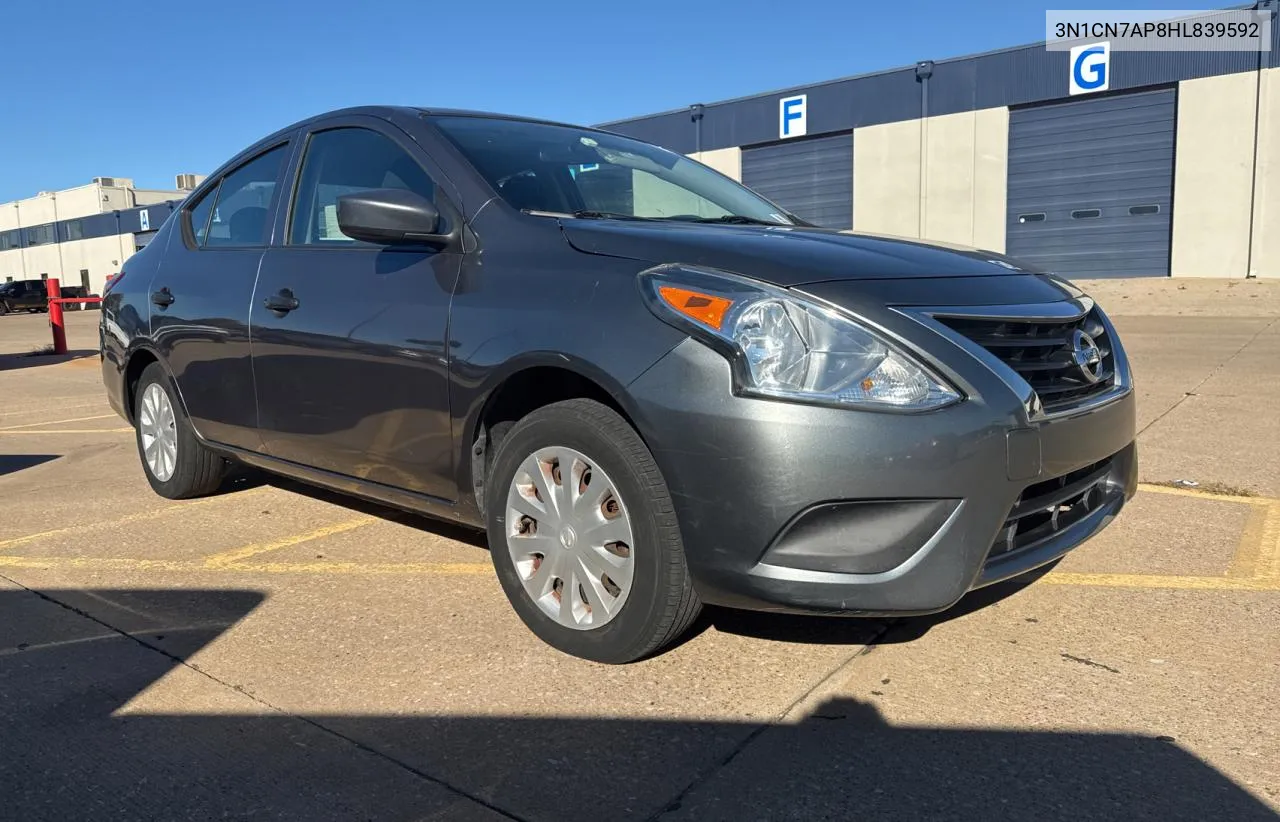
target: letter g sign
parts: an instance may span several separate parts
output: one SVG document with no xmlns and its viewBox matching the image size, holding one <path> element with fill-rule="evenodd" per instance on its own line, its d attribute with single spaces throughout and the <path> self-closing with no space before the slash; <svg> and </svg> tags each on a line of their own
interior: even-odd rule
<svg viewBox="0 0 1280 822">
<path fill-rule="evenodd" d="M 1109 64 L 1110 42 L 1104 42 L 1079 46 L 1070 49 L 1070 64 L 1069 95 L 1075 95 L 1108 90 L 1109 84 Z"/>
</svg>

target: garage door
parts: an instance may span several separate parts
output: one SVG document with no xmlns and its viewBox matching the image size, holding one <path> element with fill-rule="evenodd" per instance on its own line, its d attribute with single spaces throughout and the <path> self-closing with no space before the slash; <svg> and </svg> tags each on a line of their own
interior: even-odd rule
<svg viewBox="0 0 1280 822">
<path fill-rule="evenodd" d="M 1175 116 L 1175 90 L 1166 89 L 1010 111 L 1007 253 L 1068 277 L 1099 277 L 1166 276 L 1169 272 Z"/>
<path fill-rule="evenodd" d="M 843 133 L 835 136 L 796 140 L 763 146 L 744 148 L 742 152 L 742 183 L 805 220 L 823 227 L 846 229 L 852 228 L 853 147 L 851 134 Z"/>
</svg>

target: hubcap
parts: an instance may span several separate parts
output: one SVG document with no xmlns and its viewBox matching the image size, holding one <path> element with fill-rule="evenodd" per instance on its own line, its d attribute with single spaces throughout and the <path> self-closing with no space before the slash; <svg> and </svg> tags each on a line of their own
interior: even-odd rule
<svg viewBox="0 0 1280 822">
<path fill-rule="evenodd" d="M 518 468 L 507 496 L 507 546 L 525 591 L 544 613 L 566 627 L 581 630 L 597 628 L 610 621 L 622 608 L 631 589 L 634 569 L 633 532 L 626 507 L 609 475 L 580 452 L 564 447 L 547 447 L 528 456 Z"/>
<path fill-rule="evenodd" d="M 138 420 L 145 464 L 149 471 L 157 480 L 164 482 L 171 478 L 176 467 L 177 445 L 176 420 L 168 395 L 158 384 L 152 383 L 144 390 Z"/>
</svg>

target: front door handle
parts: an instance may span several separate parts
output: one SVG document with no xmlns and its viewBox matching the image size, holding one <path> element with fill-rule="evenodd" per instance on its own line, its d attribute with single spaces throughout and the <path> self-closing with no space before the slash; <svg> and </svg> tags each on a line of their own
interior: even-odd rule
<svg viewBox="0 0 1280 822">
<path fill-rule="evenodd" d="M 163 287 L 158 291 L 151 293 L 151 301 L 157 306 L 161 308 L 166 308 L 174 303 L 175 298 L 167 287 Z"/>
<path fill-rule="evenodd" d="M 290 289 L 285 288 L 264 300 L 264 306 L 269 310 L 275 313 L 279 316 L 283 316 L 299 307 L 299 302 Z"/>
</svg>

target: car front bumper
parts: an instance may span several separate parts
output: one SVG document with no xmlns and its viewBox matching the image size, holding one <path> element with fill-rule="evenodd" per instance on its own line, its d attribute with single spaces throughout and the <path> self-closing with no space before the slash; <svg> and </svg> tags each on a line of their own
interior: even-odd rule
<svg viewBox="0 0 1280 822">
<path fill-rule="evenodd" d="M 671 489 L 691 572 L 704 602 L 747 609 L 863 615 L 930 613 L 950 607 L 968 591 L 1047 565 L 1106 526 L 1136 490 L 1135 405 L 1132 390 L 1088 412 L 1030 423 L 1014 391 L 1002 392 L 988 379 L 980 395 L 948 408 L 922 414 L 881 413 L 795 404 L 734 395 L 728 362 L 692 338 L 681 344 L 630 386 L 631 410 Z"/>
</svg>

